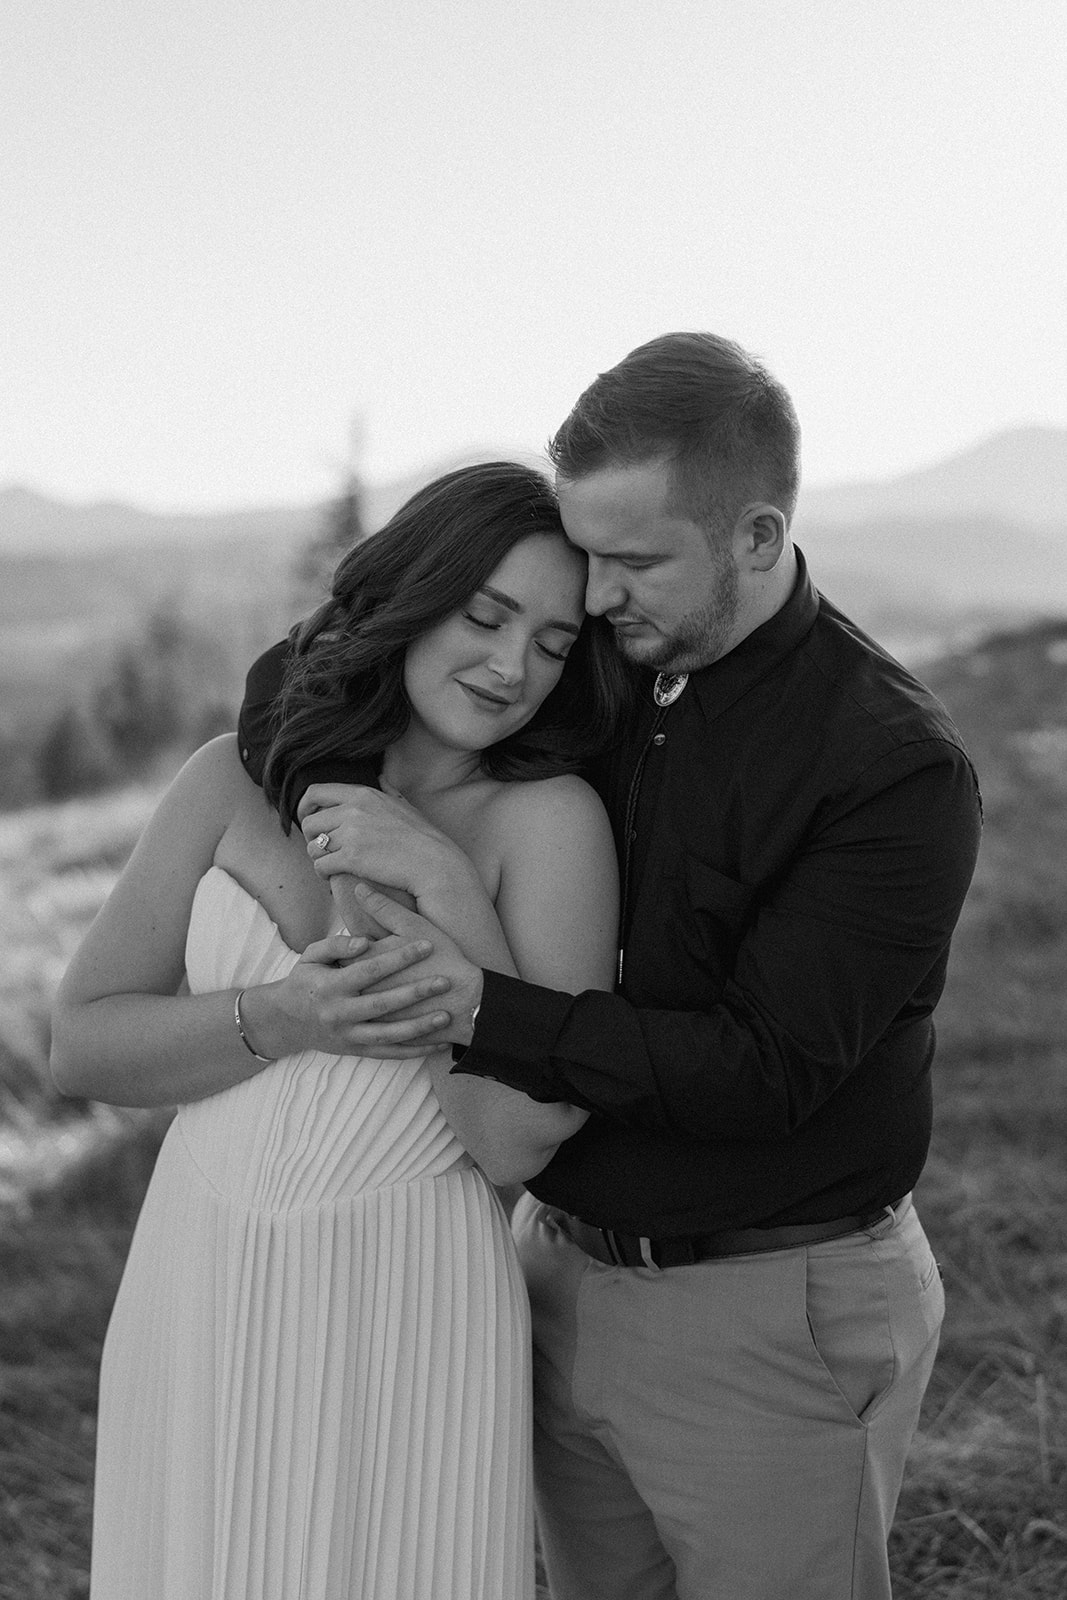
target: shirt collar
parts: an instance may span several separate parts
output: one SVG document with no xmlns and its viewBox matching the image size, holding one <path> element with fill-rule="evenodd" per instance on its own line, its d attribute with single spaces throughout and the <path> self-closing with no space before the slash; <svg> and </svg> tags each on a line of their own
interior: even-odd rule
<svg viewBox="0 0 1067 1600">
<path fill-rule="evenodd" d="M 692 674 L 687 693 L 694 690 L 704 712 L 709 718 L 719 715 L 796 649 L 814 625 L 819 609 L 819 595 L 810 578 L 806 562 L 799 548 L 794 546 L 797 566 L 796 579 L 789 598 L 775 614 L 745 637 L 730 651 L 718 660 Z"/>
</svg>

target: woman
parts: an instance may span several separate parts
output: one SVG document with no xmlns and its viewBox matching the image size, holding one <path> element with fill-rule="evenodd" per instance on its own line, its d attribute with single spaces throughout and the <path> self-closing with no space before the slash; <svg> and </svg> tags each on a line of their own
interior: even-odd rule
<svg viewBox="0 0 1067 1600">
<path fill-rule="evenodd" d="M 329 602 L 296 634 L 282 719 L 267 767 L 272 808 L 242 770 L 232 736 L 205 745 L 178 775 L 63 980 L 54 1021 L 53 1072 L 64 1091 L 125 1104 L 179 1104 L 146 1198 L 105 1345 L 101 1384 L 92 1592 L 99 1600 L 268 1600 L 516 1600 L 533 1595 L 527 1307 L 504 1216 L 489 1182 L 517 1182 L 539 1170 L 585 1114 L 449 1071 L 448 1055 L 414 1056 L 409 1023 L 396 1022 L 397 1060 L 360 1057 L 360 1018 L 423 1002 L 437 1011 L 451 999 L 397 939 L 350 939 L 291 819 L 302 768 L 329 750 L 381 760 L 382 783 L 470 856 L 472 888 L 461 907 L 425 907 L 474 961 L 560 988 L 610 987 L 617 909 L 614 850 L 601 804 L 573 772 L 618 723 L 623 682 L 610 642 L 583 618 L 584 560 L 565 541 L 551 491 L 538 473 L 506 463 L 458 471 L 428 487 L 339 565 Z M 407 967 L 398 989 L 375 992 Z"/>
</svg>

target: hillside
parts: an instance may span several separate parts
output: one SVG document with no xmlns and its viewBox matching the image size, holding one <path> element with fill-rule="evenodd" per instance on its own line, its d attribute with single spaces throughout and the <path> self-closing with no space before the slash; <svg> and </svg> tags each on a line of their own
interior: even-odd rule
<svg viewBox="0 0 1067 1600">
<path fill-rule="evenodd" d="M 248 661 L 287 628 L 304 604 L 294 591 L 292 573 L 299 555 L 324 522 L 325 505 L 192 514 L 150 512 L 122 504 L 73 505 L 16 486 L 0 490 L 0 728 L 42 721 L 108 646 L 162 601 L 206 625 L 230 663 L 230 687 L 237 689 Z M 862 625 L 907 659 L 925 659 L 989 629 L 1067 613 L 1067 430 L 1023 429 L 996 436 L 949 460 L 887 482 L 804 490 L 794 529 L 819 587 Z M 395 482 L 366 486 L 364 520 L 373 530 L 426 478 L 460 463 L 450 460 Z M 462 459 L 484 459 L 494 452 L 481 450 Z"/>
<path fill-rule="evenodd" d="M 68 556 L 21 553 L 0 558 L 0 730 L 39 725 L 76 694 L 118 641 L 139 631 L 148 613 L 161 604 L 172 605 L 210 637 L 230 694 L 236 690 L 251 658 L 285 632 L 293 618 L 293 565 L 299 544 L 251 536 L 216 541 L 197 550 L 184 541 L 127 549 L 79 550 Z"/>
<path fill-rule="evenodd" d="M 850 615 L 902 654 L 929 657 L 961 638 L 972 640 L 990 627 L 1018 625 L 1036 617 L 1067 615 L 1067 430 L 1034 427 L 1000 433 L 940 463 L 885 481 L 803 489 L 793 531 L 807 556 L 820 588 Z"/>
<path fill-rule="evenodd" d="M 801 511 L 802 518 L 824 527 L 843 523 L 899 520 L 937 522 L 947 518 L 981 518 L 1067 534 L 1067 430 L 1034 426 L 1005 430 L 945 459 L 885 481 L 849 483 L 804 489 Z"/>
<path fill-rule="evenodd" d="M 922 676 L 947 705 L 964 738 L 979 775 L 985 814 L 984 836 L 976 875 L 955 942 L 953 972 L 938 1018 L 951 1057 L 963 1060 L 1002 1051 L 1018 1059 L 1018 1039 L 1028 1039 L 1027 1049 L 1062 1055 L 1067 1037 L 1067 988 L 1061 978 L 1067 967 L 1067 619 L 998 634 L 924 667 Z"/>
<path fill-rule="evenodd" d="M 224 691 L 237 703 L 246 668 L 260 651 L 283 635 L 311 601 L 293 577 L 301 555 L 325 523 L 327 504 L 211 513 L 157 513 L 118 503 L 72 505 L 16 485 L 0 489 L 0 733 L 39 727 L 75 696 L 116 642 L 137 631 L 150 611 L 161 605 L 176 610 L 210 635 L 225 678 Z M 386 484 L 367 486 L 362 499 L 366 525 L 375 530 L 427 479 L 460 463 L 457 459 Z"/>
<path fill-rule="evenodd" d="M 10 554 L 67 555 L 146 548 L 193 547 L 199 550 L 231 542 L 260 542 L 264 545 L 299 546 L 313 536 L 326 510 L 326 501 L 296 506 L 225 510 L 213 512 L 151 511 L 122 502 L 71 503 L 17 484 L 0 487 L 0 559 Z M 428 480 L 471 461 L 494 459 L 502 451 L 473 450 L 384 483 L 363 485 L 363 503 L 367 526 L 373 529 L 382 525 L 400 504 Z M 527 459 L 537 465 L 539 458 L 506 451 L 510 459 Z"/>
</svg>

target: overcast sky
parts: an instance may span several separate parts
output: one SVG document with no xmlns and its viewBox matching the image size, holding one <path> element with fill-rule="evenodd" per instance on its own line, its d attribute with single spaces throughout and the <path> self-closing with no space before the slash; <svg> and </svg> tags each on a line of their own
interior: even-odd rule
<svg viewBox="0 0 1067 1600">
<path fill-rule="evenodd" d="M 802 416 L 808 482 L 887 476 L 953 452 L 1002 427 L 1030 421 L 1067 425 L 1067 6 L 1059 0 L 268 0 L 6 0 L 0 15 L 0 477 L 73 499 L 121 498 L 164 509 L 302 501 L 331 493 L 345 464 L 353 416 L 361 418 L 360 468 L 375 481 L 473 446 L 539 449 L 591 377 L 652 334 L 688 325 L 727 333 L 761 354 L 790 387 Z"/>
</svg>

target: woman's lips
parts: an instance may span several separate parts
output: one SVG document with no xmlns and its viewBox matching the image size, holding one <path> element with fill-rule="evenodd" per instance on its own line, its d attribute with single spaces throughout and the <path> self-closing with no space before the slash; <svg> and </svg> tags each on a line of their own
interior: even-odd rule
<svg viewBox="0 0 1067 1600">
<path fill-rule="evenodd" d="M 473 705 L 480 710 L 491 713 L 499 713 L 511 708 L 514 702 L 465 682 L 461 680 L 456 680 L 467 693 Z"/>
</svg>

